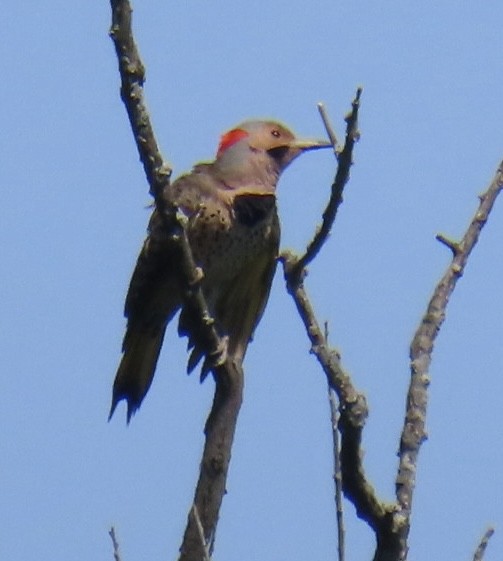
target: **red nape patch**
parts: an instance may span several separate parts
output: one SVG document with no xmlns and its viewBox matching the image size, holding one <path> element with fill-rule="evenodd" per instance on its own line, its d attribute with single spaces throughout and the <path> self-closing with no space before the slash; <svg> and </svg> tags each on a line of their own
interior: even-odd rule
<svg viewBox="0 0 503 561">
<path fill-rule="evenodd" d="M 246 137 L 249 133 L 242 129 L 234 129 L 221 136 L 221 137 L 217 153 L 217 157 L 218 157 L 235 143 Z"/>
</svg>

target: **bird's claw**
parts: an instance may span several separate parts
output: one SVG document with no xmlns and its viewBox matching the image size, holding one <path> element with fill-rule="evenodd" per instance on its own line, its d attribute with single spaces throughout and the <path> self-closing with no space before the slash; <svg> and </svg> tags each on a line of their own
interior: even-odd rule
<svg viewBox="0 0 503 561">
<path fill-rule="evenodd" d="M 210 353 L 209 357 L 212 363 L 212 365 L 216 367 L 221 366 L 225 363 L 228 357 L 228 346 L 229 336 L 222 336 L 220 340 L 219 344 L 216 350 Z"/>
<path fill-rule="evenodd" d="M 189 282 L 190 287 L 193 287 L 199 283 L 204 277 L 204 273 L 202 268 L 195 266 L 193 270 L 193 275 Z"/>
<path fill-rule="evenodd" d="M 189 223 L 189 219 L 187 215 L 178 207 L 176 207 L 176 219 L 179 225 L 183 228 L 185 228 L 188 224 Z"/>
</svg>

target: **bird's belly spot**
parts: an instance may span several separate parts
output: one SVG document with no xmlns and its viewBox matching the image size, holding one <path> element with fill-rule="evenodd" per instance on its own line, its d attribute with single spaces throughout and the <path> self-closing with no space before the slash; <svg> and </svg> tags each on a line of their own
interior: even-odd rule
<svg viewBox="0 0 503 561">
<path fill-rule="evenodd" d="M 241 269 L 263 252 L 269 250 L 268 238 L 272 229 L 267 222 L 252 228 L 237 224 L 229 228 L 221 228 L 221 224 L 216 224 L 216 228 L 207 222 L 189 230 L 189 240 L 196 264 L 202 268 L 207 281 L 220 283 L 237 275 Z"/>
</svg>

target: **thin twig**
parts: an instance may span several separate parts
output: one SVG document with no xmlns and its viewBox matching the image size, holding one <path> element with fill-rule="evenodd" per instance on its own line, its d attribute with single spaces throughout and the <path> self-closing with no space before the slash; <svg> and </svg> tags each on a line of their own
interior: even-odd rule
<svg viewBox="0 0 503 561">
<path fill-rule="evenodd" d="M 335 490 L 336 517 L 337 521 L 338 547 L 338 561 L 345 561 L 345 538 L 344 517 L 342 495 L 342 475 L 340 461 L 340 450 L 338 426 L 338 406 L 335 392 L 328 386 L 328 393 L 331 415 L 331 420 L 333 443 L 334 478 Z"/>
<path fill-rule="evenodd" d="M 454 255 L 456 255 L 459 251 L 459 244 L 442 234 L 437 234 L 436 237 L 437 240 L 451 250 Z"/>
<path fill-rule="evenodd" d="M 334 149 L 336 155 L 338 158 L 339 147 L 337 138 L 333 127 L 331 124 L 325 105 L 320 101 L 317 106 L 319 112 L 327 133 Z"/>
<path fill-rule="evenodd" d="M 180 272 L 180 279 L 185 289 L 183 293 L 184 305 L 194 319 L 193 324 L 197 327 L 197 342 L 205 351 L 207 357 L 212 357 L 212 369 L 216 383 L 213 403 L 205 428 L 205 443 L 194 500 L 204 532 L 204 542 L 212 553 L 221 503 L 224 496 L 233 440 L 243 392 L 243 372 L 241 364 L 227 357 L 224 341 L 220 338 L 212 321 L 199 282 L 201 276 L 195 266 L 182 219 L 176 207 L 167 204 L 163 194 L 169 185 L 171 169 L 160 153 L 144 98 L 143 89 L 145 70 L 133 37 L 131 23 L 132 10 L 129 0 L 110 0 L 112 11 L 112 24 L 110 32 L 117 54 L 121 79 L 121 96 L 126 108 L 139 153 L 156 207 L 171 243 L 179 244 L 180 262 L 177 268 Z M 195 517 L 190 514 L 180 550 L 180 561 L 200 561 L 204 553 Z"/>
<path fill-rule="evenodd" d="M 460 242 L 449 241 L 447 245 L 453 252 L 452 261 L 434 291 L 426 311 L 415 334 L 410 347 L 410 358 L 411 378 L 407 397 L 405 419 L 401 437 L 399 452 L 399 466 L 396 481 L 396 494 L 399 510 L 397 531 L 400 539 L 400 559 L 406 559 L 408 551 L 407 540 L 409 532 L 413 493 L 415 488 L 418 455 L 421 445 L 426 438 L 425 426 L 428 396 L 429 370 L 434 344 L 445 318 L 448 302 L 457 282 L 463 273 L 469 257 L 489 216 L 498 195 L 503 188 L 503 161 L 499 167 L 488 189 L 480 198 L 480 204 L 465 233 Z M 442 237 L 443 244 L 446 238 Z"/>
<path fill-rule="evenodd" d="M 121 561 L 121 558 L 119 548 L 119 544 L 116 538 L 115 529 L 113 525 L 109 531 L 109 534 L 111 538 L 113 544 L 114 554 L 114 561 Z"/>
<path fill-rule="evenodd" d="M 486 549 L 489 541 L 495 531 L 493 527 L 489 527 L 484 534 L 475 552 L 473 557 L 473 561 L 482 561 Z"/>
<path fill-rule="evenodd" d="M 322 216 L 322 224 L 318 228 L 312 240 L 308 245 L 304 254 L 293 266 L 295 273 L 298 277 L 307 266 L 318 254 L 329 235 L 339 207 L 343 199 L 342 195 L 345 186 L 349 178 L 350 170 L 352 163 L 352 153 L 355 142 L 359 139 L 358 122 L 358 114 L 360 103 L 360 99 L 362 92 L 362 88 L 358 88 L 355 97 L 352 102 L 352 110 L 346 118 L 346 132 L 345 143 L 343 148 L 338 155 L 338 164 L 336 174 L 331 189 L 331 196 Z M 335 135 L 323 108 L 320 112 L 332 142 Z"/>
<path fill-rule="evenodd" d="M 331 424 L 333 444 L 333 461 L 334 469 L 333 476 L 335 488 L 335 499 L 338 541 L 338 561 L 345 561 L 345 539 L 344 518 L 342 494 L 342 476 L 340 460 L 340 446 L 338 426 L 339 416 L 337 399 L 334 391 L 328 384 L 328 396 L 329 400 Z M 324 322 L 324 336 L 327 343 L 329 338 L 328 322 Z"/>
<path fill-rule="evenodd" d="M 194 503 L 192 509 L 196 524 L 199 534 L 203 548 L 203 561 L 211 561 L 208 544 L 206 542 L 204 534 L 204 530 L 200 519 L 198 509 Z"/>
</svg>

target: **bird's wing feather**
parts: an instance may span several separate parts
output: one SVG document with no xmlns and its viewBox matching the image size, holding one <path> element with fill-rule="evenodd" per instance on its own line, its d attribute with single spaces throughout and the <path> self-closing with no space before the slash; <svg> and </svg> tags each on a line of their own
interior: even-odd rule
<svg viewBox="0 0 503 561">
<path fill-rule="evenodd" d="M 125 305 L 125 315 L 128 320 L 126 332 L 123 341 L 123 355 L 114 381 L 111 416 L 120 400 L 126 399 L 128 406 L 127 418 L 129 422 L 132 415 L 139 407 L 152 382 L 167 324 L 179 309 L 181 300 L 178 280 L 173 271 L 174 257 L 174 249 L 162 240 L 162 236 L 157 230 L 158 217 L 154 211 L 149 228 L 149 234 L 139 255 L 135 269 L 131 279 Z"/>
<path fill-rule="evenodd" d="M 164 229 L 159 214 L 154 210 L 149 223 L 148 236 L 139 255 L 130 283 L 126 299 L 124 312 L 128 321 L 123 343 L 123 355 L 114 381 L 111 416 L 120 400 L 126 399 L 128 406 L 127 421 L 138 408 L 152 383 L 166 327 L 181 306 L 180 281 L 177 272 L 177 264 L 180 259 L 178 245 L 171 242 Z M 197 186 L 190 174 L 174 182 L 167 190 L 165 194 L 167 200 L 179 204 L 184 212 L 188 215 L 195 212 L 198 202 Z"/>
</svg>

